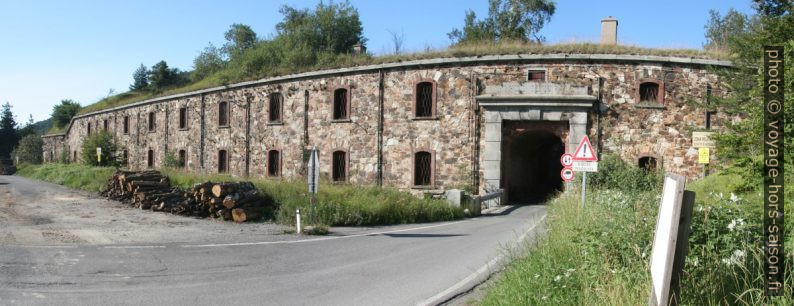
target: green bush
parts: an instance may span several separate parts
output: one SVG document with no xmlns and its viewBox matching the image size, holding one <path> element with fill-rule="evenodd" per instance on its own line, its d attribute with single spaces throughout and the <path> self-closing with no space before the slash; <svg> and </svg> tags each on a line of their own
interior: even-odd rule
<svg viewBox="0 0 794 306">
<path fill-rule="evenodd" d="M 81 150 L 81 156 L 84 163 L 88 165 L 97 166 L 112 166 L 116 165 L 116 152 L 117 148 L 113 136 L 109 132 L 102 130 L 88 136 L 83 142 Z M 97 148 L 101 148 L 101 160 L 98 160 L 97 155 Z"/>
<path fill-rule="evenodd" d="M 166 151 L 164 156 L 163 163 L 164 167 L 173 168 L 179 168 L 180 164 L 180 162 L 178 156 L 171 151 Z"/>
<path fill-rule="evenodd" d="M 19 163 L 40 164 L 42 163 L 43 155 L 43 141 L 39 135 L 35 134 L 29 134 L 21 139 L 17 147 L 13 150 L 12 155 Z"/>
<path fill-rule="evenodd" d="M 594 188 L 607 189 L 617 189 L 627 191 L 644 191 L 655 190 L 661 186 L 663 175 L 662 171 L 655 171 L 643 169 L 632 165 L 626 162 L 616 155 L 606 154 L 599 163 L 599 171 L 588 175 L 588 184 Z M 657 168 L 662 169 L 661 164 Z"/>
</svg>

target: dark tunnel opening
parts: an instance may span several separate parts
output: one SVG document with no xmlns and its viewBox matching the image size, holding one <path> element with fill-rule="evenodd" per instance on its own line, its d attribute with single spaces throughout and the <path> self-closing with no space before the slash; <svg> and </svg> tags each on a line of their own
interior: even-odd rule
<svg viewBox="0 0 794 306">
<path fill-rule="evenodd" d="M 564 144 L 558 136 L 550 132 L 541 130 L 529 130 L 513 137 L 507 146 L 506 162 L 504 166 L 505 180 L 508 198 L 510 204 L 535 204 L 545 202 L 550 195 L 562 189 L 563 183 L 560 177 L 562 166 L 558 160 L 565 150 Z"/>
</svg>

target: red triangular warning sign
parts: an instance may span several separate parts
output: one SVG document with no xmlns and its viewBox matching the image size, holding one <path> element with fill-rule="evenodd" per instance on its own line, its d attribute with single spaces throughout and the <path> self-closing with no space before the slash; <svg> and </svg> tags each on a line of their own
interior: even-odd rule
<svg viewBox="0 0 794 306">
<path fill-rule="evenodd" d="M 580 142 L 573 156 L 573 161 L 598 161 L 592 146 L 590 142 L 588 137 L 585 135 Z"/>
</svg>

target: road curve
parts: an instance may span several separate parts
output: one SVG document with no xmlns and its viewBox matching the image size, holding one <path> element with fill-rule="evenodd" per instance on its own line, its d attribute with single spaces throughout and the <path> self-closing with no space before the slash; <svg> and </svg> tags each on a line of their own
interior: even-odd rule
<svg viewBox="0 0 794 306">
<path fill-rule="evenodd" d="M 531 240 L 542 230 L 545 206 L 506 207 L 504 213 L 459 221 L 379 228 L 376 232 L 282 241 L 265 241 L 186 243 L 86 245 L 0 245 L 0 304 L 87 305 L 409 305 L 438 303 L 470 288 L 497 267 L 505 247 L 521 239 Z"/>
</svg>

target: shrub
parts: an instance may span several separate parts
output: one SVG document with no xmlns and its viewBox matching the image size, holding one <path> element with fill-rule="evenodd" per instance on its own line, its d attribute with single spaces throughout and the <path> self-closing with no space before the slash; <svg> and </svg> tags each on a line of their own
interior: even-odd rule
<svg viewBox="0 0 794 306">
<path fill-rule="evenodd" d="M 41 164 L 43 156 L 43 141 L 39 135 L 35 134 L 29 134 L 21 139 L 18 145 L 11 154 L 20 163 Z"/>
<path fill-rule="evenodd" d="M 84 163 L 93 166 L 112 166 L 116 165 L 116 152 L 117 148 L 114 140 L 112 134 L 106 131 L 101 131 L 88 136 L 83 142 L 81 150 L 81 155 Z M 101 148 L 101 160 L 97 160 L 97 148 Z"/>
<path fill-rule="evenodd" d="M 661 186 L 663 175 L 662 171 L 651 171 L 639 168 L 628 163 L 623 160 L 617 155 L 607 154 L 599 163 L 599 171 L 588 175 L 588 184 L 596 188 L 607 189 L 617 189 L 627 191 L 644 191 L 655 190 Z"/>
<path fill-rule="evenodd" d="M 164 156 L 163 163 L 164 166 L 170 168 L 179 168 L 180 164 L 180 163 L 179 159 L 177 155 L 170 151 L 166 151 Z"/>
</svg>

